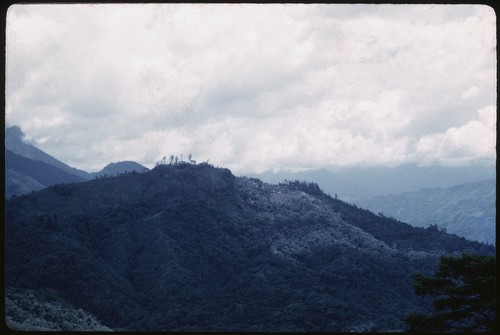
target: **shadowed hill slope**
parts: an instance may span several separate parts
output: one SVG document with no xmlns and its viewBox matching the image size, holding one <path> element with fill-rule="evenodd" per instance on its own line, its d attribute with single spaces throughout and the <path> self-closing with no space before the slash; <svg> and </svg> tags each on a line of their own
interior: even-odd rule
<svg viewBox="0 0 500 335">
<path fill-rule="evenodd" d="M 86 179 L 65 171 L 41 161 L 35 160 L 18 155 L 7 149 L 5 154 L 6 180 L 6 199 L 14 195 L 19 195 L 43 188 L 49 186 L 62 183 L 72 183 L 85 181 Z"/>
<path fill-rule="evenodd" d="M 417 228 L 365 211 L 324 194 L 316 184 L 296 181 L 272 186 L 257 179 L 233 176 L 229 170 L 202 164 L 180 164 L 160 165 L 145 173 L 131 173 L 74 184 L 58 185 L 8 201 L 6 210 L 6 282 L 8 286 L 26 289 L 54 289 L 76 308 L 83 308 L 111 328 L 133 331 L 381 331 L 402 330 L 402 319 L 407 313 L 425 310 L 430 302 L 414 296 L 411 275 L 416 272 L 431 273 L 440 255 L 464 252 L 494 254 L 494 248 L 431 229 Z"/>
</svg>

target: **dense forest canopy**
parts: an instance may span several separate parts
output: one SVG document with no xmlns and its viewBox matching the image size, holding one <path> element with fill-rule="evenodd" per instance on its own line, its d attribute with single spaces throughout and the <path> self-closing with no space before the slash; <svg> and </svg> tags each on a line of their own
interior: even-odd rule
<svg viewBox="0 0 500 335">
<path fill-rule="evenodd" d="M 390 218 L 375 214 L 324 194 L 316 184 L 297 181 L 271 185 L 254 178 L 236 177 L 227 169 L 214 167 L 207 163 L 179 162 L 175 164 L 161 164 L 144 173 L 133 172 L 74 184 L 61 184 L 7 201 L 6 209 L 6 283 L 8 287 L 33 291 L 50 289 L 73 306 L 92 314 L 102 324 L 115 330 L 144 331 L 399 331 L 404 329 L 404 317 L 410 313 L 424 313 L 431 305 L 430 299 L 421 299 L 414 294 L 412 273 L 429 275 L 438 264 L 440 256 L 468 252 L 474 254 L 494 254 L 494 248 L 451 235 L 437 229 L 416 228 Z"/>
</svg>

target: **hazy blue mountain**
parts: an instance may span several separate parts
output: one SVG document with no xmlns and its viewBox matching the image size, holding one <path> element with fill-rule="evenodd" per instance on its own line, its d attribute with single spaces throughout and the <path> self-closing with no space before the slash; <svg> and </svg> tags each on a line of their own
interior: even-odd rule
<svg viewBox="0 0 500 335">
<path fill-rule="evenodd" d="M 86 179 L 41 161 L 28 158 L 21 156 L 7 149 L 5 153 L 5 162 L 6 180 L 5 189 L 6 199 L 14 195 L 19 195 L 38 190 L 48 186 L 63 183 L 81 182 L 87 180 Z"/>
<path fill-rule="evenodd" d="M 106 166 L 99 172 L 91 173 L 94 177 L 103 176 L 115 176 L 119 174 L 136 171 L 137 172 L 145 172 L 149 170 L 149 169 L 138 163 L 133 161 L 120 161 L 122 162 L 111 163 Z"/>
<path fill-rule="evenodd" d="M 410 312 L 425 312 L 431 301 L 414 296 L 412 274 L 435 271 L 440 256 L 461 253 L 494 254 L 494 248 L 431 228 L 419 228 L 375 214 L 324 194 L 315 183 L 293 182 L 271 185 L 254 178 L 236 177 L 227 169 L 213 167 L 206 163 L 198 164 L 179 163 L 170 165 L 160 165 L 145 173 L 132 172 L 113 177 L 104 177 L 81 183 L 57 185 L 6 201 L 5 281 L 7 288 L 28 289 L 35 291 L 53 290 L 68 303 L 93 315 L 110 328 L 131 331 L 402 331 L 402 318 Z"/>
<path fill-rule="evenodd" d="M 23 140 L 24 134 L 18 126 L 14 126 L 6 128 L 5 139 L 5 145 L 7 149 L 18 155 L 34 160 L 40 161 L 52 166 L 56 167 L 64 172 L 72 174 L 84 179 L 91 179 L 90 173 L 69 166 L 53 157 L 29 143 Z"/>
<path fill-rule="evenodd" d="M 339 198 L 353 202 L 360 198 L 378 195 L 415 191 L 425 188 L 434 187 L 445 187 L 492 178 L 496 176 L 496 167 L 480 164 L 458 167 L 432 166 L 419 167 L 413 164 L 406 164 L 394 167 L 352 167 L 330 171 L 325 169 L 296 172 L 281 171 L 276 173 L 269 171 L 262 174 L 256 174 L 250 175 L 271 183 L 277 183 L 285 180 L 303 180 L 318 183 L 323 190 L 333 196 L 337 194 Z"/>
<path fill-rule="evenodd" d="M 9 198 L 15 195 L 20 195 L 47 187 L 31 177 L 20 172 L 12 169 L 6 168 L 5 173 L 5 197 Z"/>
<path fill-rule="evenodd" d="M 6 179 L 6 189 L 5 193 L 7 198 L 16 195 L 20 195 L 44 188 L 53 185 L 61 183 L 79 182 L 102 176 L 112 176 L 131 171 L 142 172 L 149 170 L 140 164 L 132 161 L 126 161 L 114 163 L 110 163 L 99 172 L 89 173 L 69 166 L 23 140 L 24 134 L 18 126 L 13 126 L 6 129 L 6 151 L 5 155 Z"/>
<path fill-rule="evenodd" d="M 414 226 L 425 227 L 436 224 L 439 229 L 446 229 L 448 233 L 453 233 L 468 239 L 495 244 L 496 232 L 496 208 L 495 204 L 496 198 L 496 185 L 495 178 L 481 181 L 452 186 L 447 188 L 428 188 L 413 192 L 407 192 L 398 194 L 382 195 L 358 200 L 356 204 L 373 211 L 380 211 L 385 215 L 389 215 Z"/>
</svg>

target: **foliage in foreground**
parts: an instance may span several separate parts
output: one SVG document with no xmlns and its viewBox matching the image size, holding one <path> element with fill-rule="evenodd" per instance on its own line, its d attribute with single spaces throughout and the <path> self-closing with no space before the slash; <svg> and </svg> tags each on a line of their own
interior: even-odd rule
<svg viewBox="0 0 500 335">
<path fill-rule="evenodd" d="M 81 309 L 76 309 L 66 302 L 62 300 L 51 292 L 47 291 L 43 292 L 39 291 L 7 288 L 6 293 L 5 301 L 6 313 L 6 323 L 8 327 L 14 330 L 25 331 L 112 331 L 111 329 L 103 325 L 93 316 Z"/>
<path fill-rule="evenodd" d="M 429 315 L 417 314 L 411 314 L 406 318 L 407 330 L 411 331 L 470 332 L 478 332 L 493 331 L 495 326 L 495 258 L 491 256 L 486 256 L 463 254 L 459 257 L 442 257 L 438 270 L 434 276 L 415 275 L 415 293 L 420 296 L 432 296 L 434 313 Z"/>
</svg>

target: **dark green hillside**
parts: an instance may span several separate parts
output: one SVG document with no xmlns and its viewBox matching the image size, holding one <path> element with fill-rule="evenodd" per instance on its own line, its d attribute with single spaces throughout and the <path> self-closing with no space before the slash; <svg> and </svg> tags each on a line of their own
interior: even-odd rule
<svg viewBox="0 0 500 335">
<path fill-rule="evenodd" d="M 270 185 L 253 178 L 237 178 L 228 170 L 201 164 L 180 163 L 159 166 L 145 173 L 131 173 L 74 184 L 58 185 L 8 201 L 6 208 L 6 282 L 9 287 L 37 290 L 54 289 L 72 305 L 89 312 L 104 324 L 115 329 L 150 331 L 386 331 L 403 329 L 403 317 L 411 312 L 424 312 L 430 302 L 414 295 L 412 273 L 432 273 L 440 255 L 467 251 L 473 253 L 493 253 L 495 249 L 447 234 L 420 229 L 364 211 L 323 194 L 317 185 L 298 182 Z"/>
</svg>

